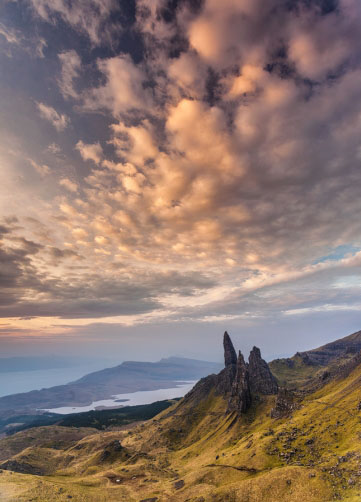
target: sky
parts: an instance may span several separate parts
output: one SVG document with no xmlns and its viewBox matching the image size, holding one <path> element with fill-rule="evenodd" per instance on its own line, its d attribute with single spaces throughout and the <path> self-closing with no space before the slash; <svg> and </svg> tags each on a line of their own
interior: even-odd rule
<svg viewBox="0 0 361 502">
<path fill-rule="evenodd" d="M 268 358 L 293 354 L 361 329 L 361 2 L 355 0 L 89 0 L 3 0 L 0 7 L 0 346 L 1 355 L 62 354 L 152 360 L 171 355 L 221 360 L 221 335 L 226 328 L 238 347 L 246 351 L 255 343 Z"/>
</svg>

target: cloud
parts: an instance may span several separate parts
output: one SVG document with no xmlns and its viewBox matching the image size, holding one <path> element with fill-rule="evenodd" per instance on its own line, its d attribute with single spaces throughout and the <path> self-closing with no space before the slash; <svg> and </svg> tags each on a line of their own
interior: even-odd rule
<svg viewBox="0 0 361 502">
<path fill-rule="evenodd" d="M 66 98 L 77 98 L 78 94 L 74 86 L 74 81 L 79 75 L 81 67 L 81 60 L 78 54 L 75 50 L 69 50 L 58 55 L 61 62 L 61 76 L 59 80 L 59 85 L 62 95 Z"/>
<path fill-rule="evenodd" d="M 207 70 L 206 65 L 202 64 L 196 54 L 192 52 L 185 53 L 182 53 L 178 58 L 171 61 L 168 67 L 168 75 L 176 87 L 180 88 L 183 93 L 188 97 L 200 99 L 204 96 L 206 90 Z"/>
<path fill-rule="evenodd" d="M 37 102 L 36 104 L 39 112 L 42 118 L 49 121 L 55 128 L 59 132 L 64 130 L 68 125 L 70 121 L 69 117 L 65 114 L 61 114 L 57 112 L 54 108 L 41 102 Z"/>
<path fill-rule="evenodd" d="M 147 78 L 141 67 L 135 65 L 129 56 L 123 54 L 113 58 L 99 60 L 98 63 L 99 70 L 105 75 L 106 83 L 88 92 L 85 98 L 85 108 L 92 109 L 107 108 L 116 116 L 136 109 L 144 111 L 148 111 L 153 104 L 151 90 L 151 86 L 145 86 Z"/>
<path fill-rule="evenodd" d="M 39 164 L 34 161 L 30 159 L 31 160 L 29 160 L 33 168 L 43 177 L 49 174 L 50 172 L 50 167 L 44 164 Z"/>
<path fill-rule="evenodd" d="M 61 151 L 61 147 L 60 149 L 59 145 L 54 142 L 50 144 L 49 144 L 46 150 L 55 155 L 60 153 Z"/>
<path fill-rule="evenodd" d="M 61 94 L 74 109 L 74 124 L 83 133 L 75 140 L 78 156 L 65 141 L 47 150 L 34 168 L 46 175 L 48 163 L 52 168 L 43 181 L 47 191 L 41 213 L 46 228 L 34 230 L 28 221 L 19 235 L 45 246 L 31 256 L 23 241 L 13 241 L 6 248 L 21 272 L 10 314 L 86 319 L 123 317 L 125 323 L 239 322 L 248 327 L 255 323 L 272 326 L 297 312 L 301 316 L 358 307 L 360 290 L 351 279 L 359 273 L 361 241 L 360 202 L 361 65 L 359 46 L 361 11 L 358 0 L 340 0 L 335 8 L 328 2 L 293 2 L 249 0 L 156 2 L 137 1 L 136 24 L 129 23 L 126 41 L 121 32 L 105 50 L 94 50 L 94 45 L 105 43 L 100 30 L 110 34 L 109 13 L 114 8 L 110 2 L 73 2 L 73 8 L 61 0 L 52 4 L 33 0 L 34 8 L 43 19 L 61 26 L 60 19 L 91 39 L 90 50 L 81 44 L 60 53 L 61 72 L 57 82 Z M 69 119 L 44 104 L 46 119 L 65 128 Z M 346 245 L 351 254 L 332 260 L 325 258 L 341 245 Z M 13 255 L 18 247 L 28 254 L 22 258 Z M 27 273 L 31 275 L 26 289 L 23 277 Z M 54 178 L 56 162 L 61 174 Z M 133 37 L 141 41 L 139 52 Z M 83 80 L 85 70 L 92 78 Z M 44 239 L 49 230 L 51 242 Z M 52 182 L 54 193 L 47 190 Z"/>
<path fill-rule="evenodd" d="M 360 57 L 355 47 L 355 43 L 358 37 L 359 27 L 354 23 L 357 23 L 357 13 L 353 11 L 356 3 L 352 2 L 340 1 L 340 11 L 335 11 L 326 16 L 318 16 L 311 12 L 304 11 L 299 18 L 291 23 L 290 28 L 289 53 L 291 59 L 295 64 L 297 69 L 302 76 L 316 81 L 337 73 L 343 64 Z"/>
<path fill-rule="evenodd" d="M 67 178 L 64 178 L 59 181 L 59 184 L 64 187 L 71 192 L 75 193 L 78 191 L 78 187 L 77 184 Z"/>
<path fill-rule="evenodd" d="M 87 160 L 91 160 L 96 164 L 100 162 L 102 158 L 103 154 L 102 146 L 98 143 L 92 144 L 86 144 L 81 140 L 80 139 L 76 145 L 76 149 L 80 152 L 81 157 L 86 161 Z"/>
<path fill-rule="evenodd" d="M 126 276 L 122 274 L 123 267 L 120 263 L 107 271 L 100 272 L 86 266 L 79 266 L 78 261 L 84 262 L 84 257 L 74 250 L 42 245 L 19 236 L 20 229 L 5 224 L 0 227 L 0 233 L 3 239 L 0 251 L 0 282 L 2 294 L 0 296 L 0 317 L 25 317 L 32 311 L 32 317 L 43 317 L 84 318 L 88 319 L 102 317 L 138 314 L 160 309 L 162 305 L 157 297 L 171 295 L 191 296 L 214 286 L 215 281 L 202 274 L 186 273 L 182 274 L 176 271 L 156 272 L 138 268 L 127 268 Z M 70 268 L 72 278 L 71 282 L 64 276 L 65 264 L 68 260 L 77 262 L 76 268 Z M 43 265 L 53 266 L 53 275 L 44 274 L 36 265 L 38 260 L 42 260 Z M 76 239 L 86 239 L 89 233 L 81 228 L 75 228 L 71 231 Z M 96 243 L 103 245 L 108 241 L 103 237 L 97 236 Z M 57 274 L 54 267 L 60 268 Z"/>
<path fill-rule="evenodd" d="M 13 54 L 12 49 L 19 49 L 26 52 L 32 57 L 44 58 L 44 50 L 47 44 L 44 38 L 40 37 L 36 34 L 35 36 L 27 37 L 19 30 L 12 27 L 7 26 L 0 22 L 0 45 L 4 45 L 3 49 L 8 57 L 12 57 Z M 4 39 L 6 43 L 3 44 Z"/>
<path fill-rule="evenodd" d="M 85 229 L 81 228 L 74 228 L 72 231 L 73 236 L 74 236 L 77 241 L 83 241 L 88 237 L 88 233 Z"/>
<path fill-rule="evenodd" d="M 160 13 L 163 3 L 159 3 L 146 14 L 139 8 L 138 26 L 148 35 L 153 34 L 148 42 L 157 55 L 135 65 L 126 55 L 104 60 L 99 65 L 107 82 L 94 90 L 98 105 L 107 106 L 118 123 L 111 126 L 113 145 L 120 161 L 102 160 L 107 173 L 97 172 L 87 178 L 93 190 L 90 202 L 101 213 L 100 202 L 106 209 L 103 213 L 108 235 L 118 236 L 120 249 L 140 259 L 157 261 L 161 257 L 170 262 L 178 257 L 212 267 L 220 263 L 252 276 L 256 271 L 262 278 L 281 262 L 285 269 L 295 260 L 303 267 L 311 257 L 300 251 L 297 241 L 312 239 L 315 249 L 320 249 L 336 237 L 349 240 L 359 232 L 351 204 L 347 210 L 343 200 L 355 200 L 356 194 L 351 185 L 340 181 L 338 175 L 344 163 L 337 166 L 336 158 L 347 158 L 351 179 L 357 164 L 355 134 L 359 127 L 351 104 L 357 100 L 358 71 L 352 66 L 330 83 L 326 82 L 315 90 L 298 77 L 323 78 L 346 62 L 355 61 L 352 41 L 356 28 L 343 3 L 341 10 L 323 14 L 317 9 L 295 6 L 285 10 L 275 0 L 265 7 L 261 2 L 227 2 L 221 6 L 216 1 L 206 1 L 202 10 L 192 13 L 186 4 L 172 11 L 168 25 Z M 315 70 L 311 70 L 311 58 L 321 57 L 329 39 L 340 40 L 347 29 L 353 32 L 343 45 L 338 44 Z M 170 44 L 180 26 L 188 40 L 177 57 L 169 57 Z M 295 46 L 303 33 L 312 38 L 312 52 L 300 51 L 304 60 L 299 60 Z M 340 134 L 340 122 L 354 124 L 349 134 Z M 330 200 L 327 195 L 338 186 L 340 197 Z M 145 84 L 150 75 L 153 80 L 152 96 Z M 342 225 L 347 213 L 350 217 L 348 231 Z M 119 203 L 122 209 L 111 213 L 109 207 L 117 208 Z M 156 129 L 153 124 L 160 120 L 162 126 Z M 150 108 L 150 99 L 158 106 Z M 127 121 L 120 115 L 129 113 Z"/>
<path fill-rule="evenodd" d="M 119 10 L 117 3 L 113 0 L 79 0 L 71 4 L 65 0 L 56 0 L 50 3 L 46 0 L 29 0 L 35 13 L 44 20 L 50 22 L 55 22 L 59 18 L 70 25 L 76 30 L 87 35 L 93 44 L 98 44 L 109 35 L 107 31 L 105 23 L 109 19 L 112 12 Z"/>
<path fill-rule="evenodd" d="M 0 36 L 1 36 L 5 39 L 8 44 L 20 45 L 21 43 L 21 37 L 13 30 L 12 30 L 4 25 L 5 24 L 0 23 Z"/>
</svg>

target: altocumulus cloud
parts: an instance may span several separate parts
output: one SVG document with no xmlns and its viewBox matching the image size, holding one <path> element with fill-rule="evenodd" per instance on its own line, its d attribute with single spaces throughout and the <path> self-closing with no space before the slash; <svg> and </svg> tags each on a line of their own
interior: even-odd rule
<svg viewBox="0 0 361 502">
<path fill-rule="evenodd" d="M 361 229 L 360 214 L 361 53 L 358 41 L 361 34 L 361 8 L 358 0 L 319 1 L 247 0 L 216 0 L 167 2 L 138 0 L 128 6 L 131 11 L 126 18 L 124 5 L 110 0 L 100 0 L 50 3 L 42 0 L 30 0 L 34 19 L 60 27 L 65 25 L 92 48 L 58 47 L 58 72 L 53 83 L 65 105 L 57 110 L 39 101 L 38 112 L 60 132 L 72 121 L 82 124 L 63 151 L 70 161 L 52 160 L 61 164 L 60 178 L 54 180 L 57 192 L 47 203 L 48 213 L 39 219 L 48 229 L 47 242 L 38 235 L 39 249 L 30 250 L 4 234 L 5 256 L 21 279 L 14 288 L 11 307 L 2 308 L 3 315 L 81 317 L 105 317 L 154 312 L 169 319 L 196 319 L 276 316 L 316 309 L 358 304 L 359 290 L 348 279 L 358 274 Z M 333 261 L 321 259 L 343 243 L 353 250 Z M 138 47 L 137 52 L 119 42 L 125 31 Z M 24 223 L 15 235 L 29 238 L 34 229 Z M 48 166 L 50 161 L 38 159 L 35 165 Z"/>
<path fill-rule="evenodd" d="M 69 118 L 64 114 L 59 113 L 52 107 L 43 103 L 39 102 L 36 104 L 39 111 L 41 117 L 49 121 L 58 131 L 62 131 L 66 128 L 69 123 Z"/>
</svg>

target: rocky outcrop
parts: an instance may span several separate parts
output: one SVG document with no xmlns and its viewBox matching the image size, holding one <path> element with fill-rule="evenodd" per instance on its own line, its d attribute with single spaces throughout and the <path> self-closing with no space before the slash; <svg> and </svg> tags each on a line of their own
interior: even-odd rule
<svg viewBox="0 0 361 502">
<path fill-rule="evenodd" d="M 277 397 L 276 401 L 275 406 L 271 411 L 271 417 L 277 419 L 289 416 L 296 407 L 294 396 L 293 392 L 292 392 L 286 388 L 280 388 Z"/>
<path fill-rule="evenodd" d="M 231 365 L 236 365 L 237 363 L 237 355 L 232 342 L 227 332 L 228 331 L 225 331 L 223 339 L 224 353 L 225 367 L 227 367 Z"/>
<path fill-rule="evenodd" d="M 245 413 L 250 408 L 252 401 L 252 396 L 263 395 L 277 394 L 278 386 L 276 379 L 272 374 L 268 365 L 261 357 L 260 349 L 254 347 L 249 356 L 249 363 L 246 363 L 241 351 L 237 357 L 232 341 L 226 331 L 223 339 L 225 367 L 219 374 L 209 376 L 200 380 L 188 394 L 184 398 L 183 403 L 198 402 L 209 397 L 212 392 L 216 395 L 221 395 L 228 401 L 227 412 Z"/>
<path fill-rule="evenodd" d="M 228 412 L 233 412 L 244 413 L 250 408 L 252 401 L 252 396 L 259 395 L 268 395 L 277 394 L 278 390 L 278 385 L 276 379 L 272 374 L 268 365 L 262 358 L 259 348 L 255 347 L 251 350 L 248 365 L 240 351 L 237 359 L 236 353 L 231 340 L 227 332 L 225 332 L 223 341 L 224 347 L 225 368 L 217 377 L 217 390 L 226 397 L 229 396 L 228 401 Z"/>
<path fill-rule="evenodd" d="M 124 459 L 128 458 L 130 456 L 126 449 L 122 445 L 119 440 L 115 440 L 110 443 L 106 445 L 102 451 L 99 456 L 99 462 L 102 463 L 108 461 L 114 461 L 121 458 Z"/>
<path fill-rule="evenodd" d="M 49 469 L 46 469 L 42 467 L 38 467 L 33 465 L 29 463 L 16 460 L 11 460 L 11 459 L 0 465 L 1 469 L 15 472 L 23 474 L 30 474 L 34 475 L 41 476 L 52 473 Z"/>
<path fill-rule="evenodd" d="M 314 360 L 310 358 L 307 352 L 302 352 L 304 353 L 297 352 L 294 357 L 297 358 L 297 357 L 301 359 L 303 364 L 310 366 L 317 365 L 318 363 Z"/>
<path fill-rule="evenodd" d="M 254 346 L 251 352 L 250 351 L 248 368 L 249 376 L 250 388 L 252 393 L 257 394 L 261 394 L 268 395 L 277 394 L 278 390 L 278 386 L 277 382 L 275 378 L 272 374 L 268 365 L 265 360 L 262 359 L 260 349 Z"/>
<path fill-rule="evenodd" d="M 235 377 L 232 385 L 231 394 L 228 405 L 228 412 L 236 411 L 240 413 L 244 413 L 250 408 L 252 401 L 250 387 L 249 376 L 249 372 L 243 356 L 240 350 L 237 361 Z"/>
<path fill-rule="evenodd" d="M 225 396 L 230 394 L 232 390 L 233 383 L 235 379 L 236 373 L 236 364 L 232 364 L 223 369 L 217 376 L 216 393 Z"/>
<path fill-rule="evenodd" d="M 252 401 L 252 395 L 270 395 L 277 394 L 278 390 L 278 385 L 276 379 L 272 374 L 268 365 L 262 358 L 259 348 L 253 347 L 249 357 L 249 361 L 247 365 L 240 350 L 236 363 L 233 382 L 231 388 L 231 395 L 228 404 L 228 411 L 236 411 L 240 413 L 244 413 L 250 408 Z M 233 368 L 234 364 L 230 364 L 227 368 Z M 229 338 L 228 334 L 229 343 L 232 343 Z"/>
</svg>

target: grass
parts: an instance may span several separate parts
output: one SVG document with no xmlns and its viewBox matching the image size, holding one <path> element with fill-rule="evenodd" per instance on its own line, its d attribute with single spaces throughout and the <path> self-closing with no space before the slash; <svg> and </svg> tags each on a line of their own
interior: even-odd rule
<svg viewBox="0 0 361 502">
<path fill-rule="evenodd" d="M 298 388 L 308 382 L 318 374 L 322 369 L 318 366 L 314 366 L 305 364 L 300 356 L 296 355 L 289 359 L 277 359 L 271 362 L 269 365 L 272 372 L 278 380 L 280 386 L 286 386 L 290 388 Z"/>
</svg>

